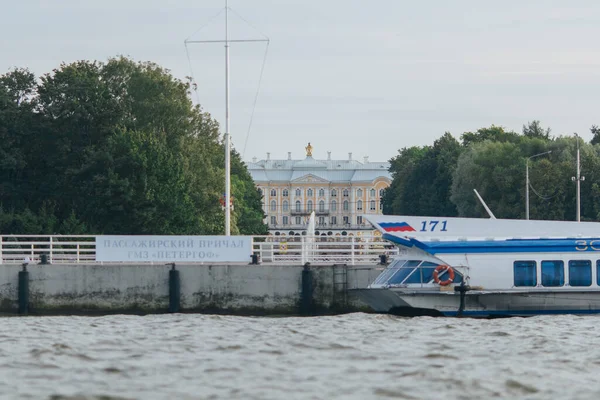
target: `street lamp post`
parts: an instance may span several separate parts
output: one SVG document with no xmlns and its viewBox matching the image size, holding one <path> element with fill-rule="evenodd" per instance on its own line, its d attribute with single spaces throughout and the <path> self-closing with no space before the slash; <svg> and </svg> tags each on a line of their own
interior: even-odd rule
<svg viewBox="0 0 600 400">
<path fill-rule="evenodd" d="M 529 220 L 529 167 L 528 169 L 529 160 L 537 157 L 551 153 L 553 151 L 545 151 L 547 152 L 540 153 L 527 158 L 526 163 L 526 220 Z"/>
</svg>

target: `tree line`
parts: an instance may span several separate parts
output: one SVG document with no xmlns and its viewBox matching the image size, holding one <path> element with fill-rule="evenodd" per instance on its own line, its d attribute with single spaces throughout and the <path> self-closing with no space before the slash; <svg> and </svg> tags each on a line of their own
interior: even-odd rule
<svg viewBox="0 0 600 400">
<path fill-rule="evenodd" d="M 392 184 L 385 192 L 383 200 L 383 213 L 388 214 L 459 217 L 488 217 L 487 213 L 475 196 L 473 189 L 477 190 L 497 218 L 524 219 L 526 214 L 526 166 L 529 165 L 530 219 L 553 220 L 576 220 L 576 183 L 573 179 L 576 175 L 576 152 L 579 144 L 581 173 L 586 178 L 581 183 L 581 220 L 595 221 L 600 220 L 600 128 L 592 126 L 593 139 L 588 144 L 576 135 L 552 137 L 550 128 L 543 128 L 538 120 L 523 125 L 523 130 L 519 133 L 494 125 L 461 135 L 460 142 L 447 132 L 430 145 L 404 148 L 391 161 Z"/>
<path fill-rule="evenodd" d="M 217 121 L 190 100 L 191 82 L 175 79 L 169 71 L 151 62 L 136 62 L 124 56 L 102 62 L 81 61 L 66 64 L 38 78 L 27 69 L 18 68 L 0 76 L 0 233 L 18 234 L 222 234 L 224 230 L 224 213 L 219 202 L 224 192 L 224 148 Z M 232 234 L 263 234 L 267 232 L 259 193 L 240 155 L 234 151 L 231 158 L 232 195 L 234 199 L 232 218 Z"/>
</svg>

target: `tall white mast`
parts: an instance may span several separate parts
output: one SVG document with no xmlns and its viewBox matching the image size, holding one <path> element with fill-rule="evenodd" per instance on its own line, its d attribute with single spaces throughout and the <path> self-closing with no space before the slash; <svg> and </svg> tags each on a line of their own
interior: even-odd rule
<svg viewBox="0 0 600 400">
<path fill-rule="evenodd" d="M 236 39 L 230 40 L 228 33 L 228 15 L 229 9 L 228 4 L 228 0 L 225 0 L 225 40 L 192 40 L 186 39 L 185 42 L 187 52 L 187 44 L 192 43 L 225 43 L 225 49 L 225 112 L 226 116 L 224 137 L 225 167 L 225 236 L 231 236 L 231 164 L 230 166 L 231 150 L 230 119 L 230 76 L 229 72 L 230 66 L 229 51 L 230 43 L 236 42 L 240 43 L 245 42 L 264 42 L 269 43 L 269 39 L 265 37 L 265 39 Z"/>
<path fill-rule="evenodd" d="M 576 219 L 579 223 L 581 219 L 580 212 L 581 205 L 580 200 L 581 192 L 580 187 L 581 181 L 585 181 L 585 177 L 581 175 L 580 166 L 580 155 L 579 140 L 580 138 L 577 133 L 575 133 L 576 143 L 577 148 L 576 153 L 576 176 L 571 177 L 572 181 L 576 181 L 576 191 L 577 189 L 576 196 Z"/>
<path fill-rule="evenodd" d="M 226 92 L 225 97 L 226 107 L 225 111 L 226 115 L 224 139 L 225 143 L 225 235 L 230 237 L 231 231 L 231 188 L 230 165 L 231 142 L 230 139 L 230 117 L 229 86 L 230 82 L 229 73 L 229 49 L 228 26 L 228 5 L 226 0 L 225 9 L 225 64 L 226 80 L 225 84 L 226 88 Z"/>
<path fill-rule="evenodd" d="M 577 166 L 576 164 L 577 170 L 576 172 L 577 176 L 576 175 L 577 183 L 577 191 L 576 196 L 577 194 L 577 222 L 580 222 L 580 184 L 581 180 L 580 169 L 580 157 L 579 142 L 579 138 L 580 137 L 576 136 L 577 144 L 577 162 L 576 160 Z"/>
</svg>

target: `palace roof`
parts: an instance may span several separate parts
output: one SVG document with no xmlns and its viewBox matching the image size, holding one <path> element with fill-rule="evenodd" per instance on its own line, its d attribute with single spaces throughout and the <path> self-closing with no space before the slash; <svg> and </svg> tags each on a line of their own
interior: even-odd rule
<svg viewBox="0 0 600 400">
<path fill-rule="evenodd" d="M 342 183 L 357 182 L 371 182 L 380 177 L 391 179 L 388 162 L 367 162 L 362 163 L 358 161 L 350 159 L 346 160 L 316 160 L 312 156 L 308 156 L 302 160 L 293 160 L 289 159 L 281 160 L 272 160 L 270 159 L 247 163 L 248 169 L 253 179 L 256 183 L 267 182 L 280 182 L 307 181 L 309 176 L 313 176 L 314 182 Z"/>
</svg>

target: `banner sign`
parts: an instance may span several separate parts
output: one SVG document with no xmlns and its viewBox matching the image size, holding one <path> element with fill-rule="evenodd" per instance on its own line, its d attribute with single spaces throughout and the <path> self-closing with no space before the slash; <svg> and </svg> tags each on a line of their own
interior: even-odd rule
<svg viewBox="0 0 600 400">
<path fill-rule="evenodd" d="M 220 262 L 224 263 L 231 262 L 251 262 L 250 257 L 252 253 L 252 237 L 246 236 L 137 236 L 115 235 L 96 236 L 96 261 L 103 262 Z"/>
</svg>

